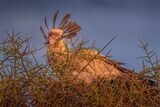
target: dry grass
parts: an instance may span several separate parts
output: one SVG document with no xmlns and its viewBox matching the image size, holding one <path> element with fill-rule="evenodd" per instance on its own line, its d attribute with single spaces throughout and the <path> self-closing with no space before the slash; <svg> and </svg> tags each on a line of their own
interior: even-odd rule
<svg viewBox="0 0 160 107">
<path fill-rule="evenodd" d="M 132 107 L 149 106 L 147 107 L 154 106 L 160 106 L 160 95 L 158 85 L 153 86 L 148 84 L 147 79 L 152 79 L 159 84 L 158 77 L 159 69 L 156 69 L 159 61 L 157 61 L 156 66 L 153 62 L 151 68 L 145 66 L 141 74 L 131 76 L 131 78 L 127 79 L 122 78 L 118 78 L 114 80 L 105 80 L 105 78 L 96 80 L 92 83 L 88 85 L 88 84 L 82 82 L 78 84 L 74 84 L 72 79 L 67 78 L 67 73 L 61 76 L 63 77 L 58 77 L 56 72 L 51 71 L 47 65 L 42 65 L 36 60 L 35 55 L 38 50 L 30 47 L 29 40 L 28 38 L 24 39 L 21 38 L 21 34 L 12 32 L 13 33 L 8 33 L 8 38 L 0 44 L 0 106 L 5 107 L 55 107 L 63 106 L 67 107 L 71 106 L 76 107 L 74 106 L 85 107 L 99 106 L 106 107 L 121 107 L 125 106 Z M 149 59 L 150 57 L 149 61 L 144 57 L 143 56 L 143 60 L 150 62 L 152 57 L 148 53 Z M 142 48 L 146 50 L 145 52 L 148 52 L 145 44 L 141 44 Z M 146 75 L 150 72 L 154 72 L 153 75 Z M 64 71 L 68 68 L 66 64 L 66 69 L 60 69 L 60 71 Z"/>
</svg>

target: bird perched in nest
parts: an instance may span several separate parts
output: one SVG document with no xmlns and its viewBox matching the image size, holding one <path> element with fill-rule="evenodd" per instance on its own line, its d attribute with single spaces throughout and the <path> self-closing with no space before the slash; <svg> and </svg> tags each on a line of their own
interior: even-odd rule
<svg viewBox="0 0 160 107">
<path fill-rule="evenodd" d="M 77 35 L 81 28 L 75 21 L 71 21 L 69 20 L 70 14 L 66 14 L 62 19 L 58 27 L 56 27 L 56 24 L 57 16 L 59 12 L 57 11 L 54 16 L 53 19 L 53 26 L 50 30 L 47 24 L 47 20 L 45 16 L 45 25 L 48 30 L 48 35 L 46 35 L 42 27 L 40 27 L 40 29 L 46 41 L 47 59 L 50 66 L 57 75 L 61 77 L 67 77 L 76 81 L 83 81 L 87 83 L 91 83 L 95 80 L 99 78 L 105 78 L 108 80 L 114 79 L 120 77 L 126 77 L 133 74 L 133 72 L 132 71 L 127 69 L 120 66 L 120 64 L 100 54 L 100 52 L 96 50 L 91 49 L 79 48 L 74 48 L 70 49 L 68 46 L 69 42 L 65 41 L 68 39 L 71 39 Z"/>
</svg>

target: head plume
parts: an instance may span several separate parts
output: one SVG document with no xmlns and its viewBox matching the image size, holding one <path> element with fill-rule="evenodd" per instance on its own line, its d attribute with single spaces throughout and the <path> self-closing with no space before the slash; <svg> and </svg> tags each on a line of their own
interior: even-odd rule
<svg viewBox="0 0 160 107">
<path fill-rule="evenodd" d="M 78 31 L 79 32 L 81 28 L 75 21 L 69 21 L 69 19 L 71 15 L 72 14 L 66 14 L 62 19 L 60 22 L 60 23 L 57 28 L 56 23 L 56 22 L 58 15 L 59 11 L 57 11 L 54 15 L 53 20 L 53 24 L 52 29 L 49 29 L 47 21 L 47 19 L 45 16 L 45 25 L 48 31 L 48 35 L 46 35 L 44 30 L 43 29 L 41 25 L 40 29 L 42 33 L 43 35 L 43 36 L 48 43 L 49 39 L 49 36 L 54 33 L 57 33 L 58 36 L 59 34 L 60 38 L 71 38 L 77 35 Z"/>
</svg>

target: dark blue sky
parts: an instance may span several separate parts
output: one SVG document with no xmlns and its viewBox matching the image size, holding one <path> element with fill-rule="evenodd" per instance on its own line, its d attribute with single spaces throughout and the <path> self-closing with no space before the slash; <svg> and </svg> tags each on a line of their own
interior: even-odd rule
<svg viewBox="0 0 160 107">
<path fill-rule="evenodd" d="M 150 48 L 151 48 L 157 51 L 157 54 L 160 54 L 159 42 L 160 40 L 160 0 L 0 0 L 0 36 L 2 39 L 5 35 L 5 30 L 12 30 L 13 28 L 17 31 L 23 31 L 23 34 L 28 35 L 33 35 L 32 45 L 37 47 L 41 47 L 44 41 L 38 28 L 44 23 L 44 17 L 47 16 L 49 20 L 48 21 L 50 26 L 52 24 L 51 19 L 55 11 L 59 8 L 61 16 L 68 12 L 72 14 L 72 19 L 77 21 L 81 25 L 82 29 L 78 36 L 88 39 L 92 44 L 95 39 L 97 48 L 101 48 L 106 45 L 107 42 L 117 34 L 117 37 L 108 48 L 112 50 L 113 59 L 117 59 L 128 64 L 125 66 L 131 69 L 135 68 L 135 70 L 140 70 L 142 67 L 141 60 L 137 60 L 136 58 L 143 55 L 143 53 L 139 47 L 138 48 L 139 43 L 139 39 L 144 40 L 142 41 L 150 42 Z M 42 56 L 45 52 L 43 50 L 38 53 L 38 57 L 41 62 L 42 60 Z M 102 53 L 106 54 L 107 50 Z"/>
</svg>

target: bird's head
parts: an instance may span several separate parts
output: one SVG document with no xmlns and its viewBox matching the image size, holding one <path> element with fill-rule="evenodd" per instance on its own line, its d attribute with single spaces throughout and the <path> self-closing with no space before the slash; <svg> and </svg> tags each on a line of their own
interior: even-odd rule
<svg viewBox="0 0 160 107">
<path fill-rule="evenodd" d="M 64 31 L 60 29 L 51 29 L 50 33 L 49 31 L 48 40 L 48 44 L 51 44 L 55 46 L 59 43 L 59 41 L 63 39 L 63 37 Z"/>
<path fill-rule="evenodd" d="M 42 27 L 40 27 L 40 29 L 42 33 L 44 38 L 45 38 L 46 42 L 46 44 L 51 44 L 56 46 L 61 40 L 62 42 L 62 39 L 66 38 L 70 38 L 75 37 L 80 30 L 81 29 L 79 25 L 75 22 L 73 21 L 69 21 L 70 14 L 66 14 L 62 19 L 58 27 L 56 27 L 56 22 L 57 16 L 59 12 L 60 11 L 57 11 L 54 16 L 53 19 L 53 26 L 51 30 L 50 30 L 48 26 L 46 16 L 45 19 L 45 25 L 48 31 L 48 35 L 46 35 Z"/>
</svg>

